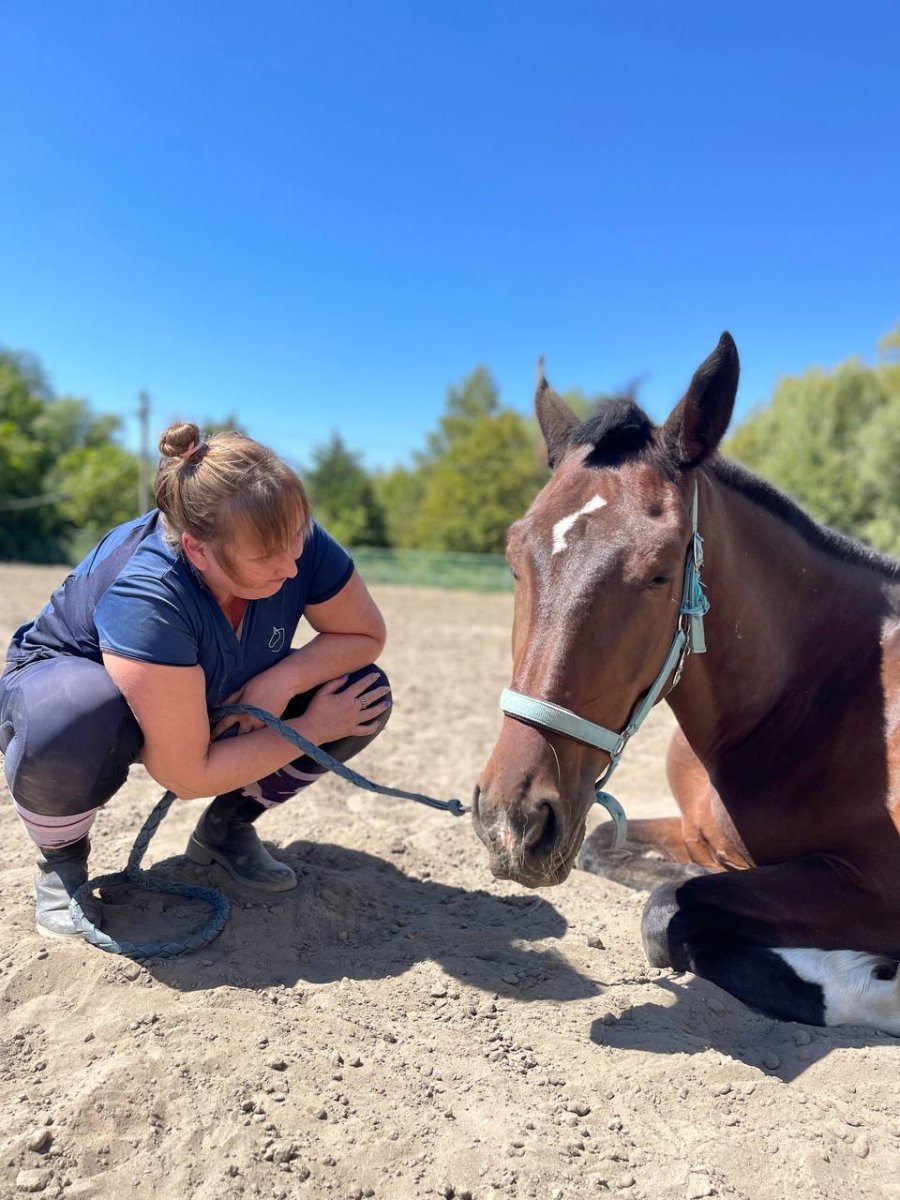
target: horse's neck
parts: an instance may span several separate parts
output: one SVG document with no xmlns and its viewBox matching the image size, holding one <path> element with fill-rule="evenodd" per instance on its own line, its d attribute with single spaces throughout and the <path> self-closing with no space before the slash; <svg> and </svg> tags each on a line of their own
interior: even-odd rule
<svg viewBox="0 0 900 1200">
<path fill-rule="evenodd" d="M 834 669 L 835 656 L 877 657 L 879 613 L 883 608 L 883 580 L 861 566 L 848 564 L 812 545 L 783 519 L 705 472 L 701 482 L 700 531 L 704 539 L 705 563 L 702 574 L 711 607 L 706 619 L 707 653 L 689 657 L 680 686 L 670 696 L 670 704 L 692 746 L 703 757 L 728 744 L 735 744 L 776 710 L 790 720 L 792 707 L 806 708 L 815 703 L 816 688 Z"/>
</svg>

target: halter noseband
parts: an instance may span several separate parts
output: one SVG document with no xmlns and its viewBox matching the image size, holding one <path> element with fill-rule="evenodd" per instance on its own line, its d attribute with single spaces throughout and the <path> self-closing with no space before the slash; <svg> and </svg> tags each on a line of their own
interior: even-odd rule
<svg viewBox="0 0 900 1200">
<path fill-rule="evenodd" d="M 704 592 L 700 574 L 703 563 L 703 540 L 698 531 L 698 488 L 695 482 L 691 511 L 692 533 L 686 556 L 682 598 L 677 626 L 669 652 L 657 677 L 643 698 L 637 703 L 625 728 L 620 733 L 590 721 L 559 705 L 507 689 L 501 693 L 500 707 L 506 715 L 562 734 L 572 739 L 605 751 L 610 757 L 609 765 L 595 784 L 596 801 L 607 809 L 615 824 L 614 849 L 622 848 L 626 838 L 626 815 L 618 801 L 602 789 L 616 768 L 626 744 L 637 731 L 661 695 L 667 679 L 675 671 L 667 694 L 678 685 L 688 653 L 703 654 L 706 649 L 703 619 L 709 608 L 709 602 Z"/>
</svg>

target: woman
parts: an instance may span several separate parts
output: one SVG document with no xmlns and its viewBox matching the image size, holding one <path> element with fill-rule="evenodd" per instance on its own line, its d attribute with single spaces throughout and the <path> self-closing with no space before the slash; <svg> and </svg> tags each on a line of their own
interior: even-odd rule
<svg viewBox="0 0 900 1200">
<path fill-rule="evenodd" d="M 88 876 L 89 832 L 98 811 L 122 785 L 137 758 L 160 785 L 187 799 L 214 795 L 190 838 L 186 854 L 199 864 L 219 863 L 233 878 L 251 888 L 280 892 L 296 885 L 294 872 L 269 854 L 252 827 L 259 815 L 311 784 L 323 771 L 282 736 L 250 717 L 230 718 L 210 729 L 209 711 L 224 703 L 246 703 L 282 716 L 293 729 L 343 761 L 357 753 L 386 725 L 391 703 L 387 679 L 373 663 L 385 644 L 385 623 L 347 554 L 312 518 L 301 481 L 271 450 L 237 433 L 221 433 L 202 443 L 195 423 L 176 423 L 163 434 L 154 511 L 110 531 L 56 591 L 37 618 L 16 630 L 0 682 L 0 748 L 17 812 L 40 851 L 35 879 L 37 931 L 50 936 L 75 936 L 68 900 Z M 301 615 L 318 635 L 299 650 L 290 646 Z"/>
</svg>

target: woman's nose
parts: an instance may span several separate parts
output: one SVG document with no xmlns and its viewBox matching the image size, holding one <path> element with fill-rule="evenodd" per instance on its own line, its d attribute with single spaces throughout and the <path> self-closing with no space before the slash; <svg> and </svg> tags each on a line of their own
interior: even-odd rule
<svg viewBox="0 0 900 1200">
<path fill-rule="evenodd" d="M 287 580 L 296 576 L 298 570 L 296 561 L 292 553 L 287 553 L 284 557 L 281 567 L 281 572 Z"/>
</svg>

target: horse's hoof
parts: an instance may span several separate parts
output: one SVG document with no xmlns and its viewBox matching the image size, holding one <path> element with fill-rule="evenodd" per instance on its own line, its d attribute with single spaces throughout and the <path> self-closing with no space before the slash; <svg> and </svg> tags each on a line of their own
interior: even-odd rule
<svg viewBox="0 0 900 1200">
<path fill-rule="evenodd" d="M 675 883 L 667 883 L 655 889 L 645 905 L 641 920 L 641 936 L 646 957 L 650 966 L 658 968 L 670 968 L 674 966 L 668 933 L 670 923 L 679 910 L 676 894 L 679 885 Z"/>
<path fill-rule="evenodd" d="M 689 863 L 680 863 L 659 857 L 648 851 L 646 847 L 627 843 L 624 848 L 617 850 L 611 848 L 615 830 L 611 824 L 604 824 L 597 827 L 585 840 L 577 860 L 579 869 L 596 874 L 634 890 L 650 891 L 664 883 L 681 883 L 688 879 L 707 872 L 706 868 Z"/>
</svg>

